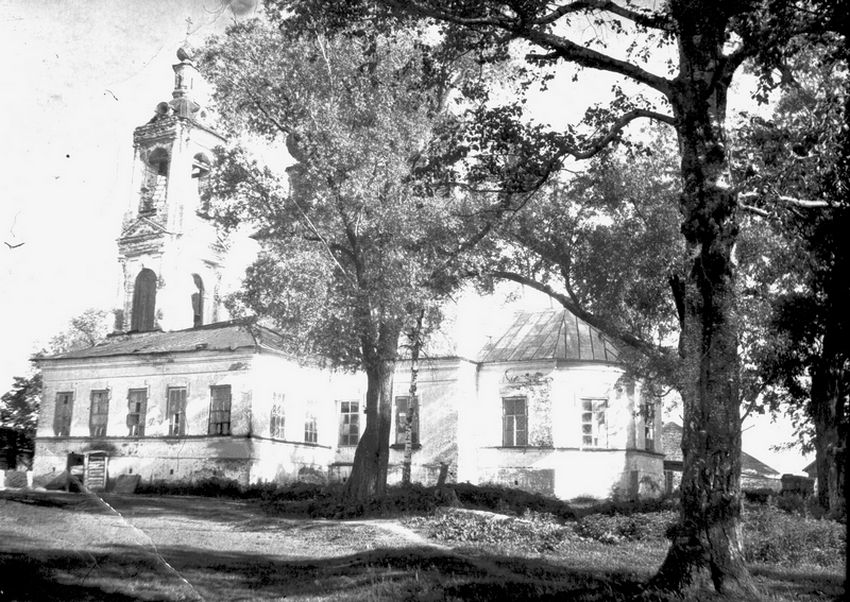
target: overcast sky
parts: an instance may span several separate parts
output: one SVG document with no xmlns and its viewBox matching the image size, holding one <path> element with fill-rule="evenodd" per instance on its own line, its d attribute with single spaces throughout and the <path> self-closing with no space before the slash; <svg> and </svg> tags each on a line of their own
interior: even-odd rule
<svg viewBox="0 0 850 602">
<path fill-rule="evenodd" d="M 220 0 L 0 0 L 0 50 L 4 59 L 0 68 L 0 175 L 0 240 L 19 247 L 12 249 L 0 243 L 0 307 L 4 316 L 0 352 L 0 390 L 6 391 L 13 376 L 30 372 L 28 357 L 86 308 L 113 309 L 118 298 L 120 278 L 116 245 L 122 214 L 132 192 L 129 187 L 133 129 L 149 120 L 158 101 L 170 99 L 176 50 L 186 37 L 188 17 L 192 43 L 199 44 L 210 34 L 221 32 L 235 17 L 222 9 Z M 546 97 L 533 100 L 530 105 L 547 121 L 574 114 L 594 96 L 607 90 L 611 80 L 597 75 L 576 85 L 561 77 Z M 744 448 L 781 471 L 798 471 L 805 463 L 798 454 L 774 454 L 768 447 L 791 437 L 786 423 L 778 426 L 761 422 L 745 431 Z M 252 0 L 238 0 L 240 7 L 250 7 Z M 529 296 L 537 307 L 549 303 Z"/>
</svg>

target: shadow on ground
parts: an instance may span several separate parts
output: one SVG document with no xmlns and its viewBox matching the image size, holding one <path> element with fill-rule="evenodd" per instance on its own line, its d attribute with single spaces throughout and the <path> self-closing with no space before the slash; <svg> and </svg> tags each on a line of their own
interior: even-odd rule
<svg viewBox="0 0 850 602">
<path fill-rule="evenodd" d="M 180 547 L 159 548 L 159 553 L 173 568 L 173 572 L 156 556 L 139 553 L 138 547 L 114 546 L 88 560 L 78 554 L 35 550 L 26 556 L 0 553 L 0 574 L 16 576 L 10 582 L 5 579 L 0 600 L 177 600 L 199 598 L 207 600 L 266 600 L 288 598 L 319 598 L 331 600 L 446 600 L 615 601 L 639 599 L 643 584 L 631 575 L 574 571 L 547 559 L 486 555 L 470 558 L 451 555 L 429 548 L 380 549 L 333 558 L 293 560 L 253 553 L 237 553 Z M 769 575 L 757 574 L 769 577 L 765 593 L 838 599 L 843 587 L 839 578 L 812 574 L 806 581 L 798 574 L 785 575 L 781 570 Z"/>
</svg>

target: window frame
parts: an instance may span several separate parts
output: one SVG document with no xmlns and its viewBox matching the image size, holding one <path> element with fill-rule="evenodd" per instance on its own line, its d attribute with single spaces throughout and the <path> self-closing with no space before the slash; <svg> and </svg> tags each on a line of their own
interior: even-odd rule
<svg viewBox="0 0 850 602">
<path fill-rule="evenodd" d="M 271 438 L 276 439 L 285 440 L 285 409 L 284 407 L 285 395 L 281 393 L 272 393 L 272 405 L 270 415 L 269 433 Z"/>
<path fill-rule="evenodd" d="M 404 434 L 407 417 L 410 407 L 410 395 L 396 396 L 394 400 L 395 404 L 396 436 L 395 445 L 405 445 Z M 419 410 L 421 401 L 419 396 L 415 396 L 416 406 L 416 411 L 413 418 L 411 428 L 411 445 L 416 446 L 420 445 L 419 416 Z M 400 403 L 403 399 L 404 405 L 404 411 L 401 412 Z"/>
<path fill-rule="evenodd" d="M 54 409 L 53 428 L 55 437 L 66 437 L 70 436 L 71 424 L 73 416 L 73 408 L 75 397 L 74 391 L 60 391 L 56 393 Z M 61 407 L 68 409 L 59 412 L 60 407 L 60 399 L 65 399 Z"/>
<path fill-rule="evenodd" d="M 655 451 L 656 417 L 657 408 L 654 403 L 649 402 L 641 404 L 641 416 L 643 421 L 644 439 L 644 450 L 649 451 Z"/>
<path fill-rule="evenodd" d="M 128 429 L 128 437 L 144 437 L 148 398 L 148 388 L 132 388 L 128 389 L 127 400 L 128 411 L 126 421 Z M 131 404 L 140 402 L 133 400 L 133 394 L 142 394 L 142 401 L 139 406 L 134 409 Z M 135 416 L 135 420 L 130 419 Z"/>
<path fill-rule="evenodd" d="M 186 435 L 186 411 L 188 395 L 188 387 L 184 386 L 168 386 L 166 390 L 166 414 L 168 421 L 168 437 L 181 437 Z M 172 393 L 182 392 L 182 398 L 173 399 Z M 174 417 L 179 417 L 176 421 Z"/>
<path fill-rule="evenodd" d="M 581 404 L 581 447 L 588 448 L 603 449 L 608 447 L 608 419 L 609 399 L 605 397 L 583 397 L 579 400 Z"/>
<path fill-rule="evenodd" d="M 110 392 L 109 389 L 92 389 L 90 393 L 89 433 L 91 437 L 105 437 L 107 432 L 109 411 Z"/>
<path fill-rule="evenodd" d="M 232 389 L 230 384 L 224 385 L 210 385 L 210 403 L 208 427 L 208 435 L 217 436 L 230 436 L 232 432 Z M 227 398 L 216 399 L 216 392 L 227 391 Z M 226 406 L 226 408 L 220 407 L 216 409 L 216 402 Z M 221 418 L 226 416 L 227 421 L 213 418 Z"/>
<path fill-rule="evenodd" d="M 526 396 L 508 396 L 502 398 L 502 447 L 528 447 L 528 401 Z M 520 401 L 523 413 L 517 413 L 516 410 Z"/>
<path fill-rule="evenodd" d="M 317 421 L 315 416 L 309 415 L 305 418 L 304 435 L 304 443 L 317 444 L 318 442 L 318 436 Z"/>
<path fill-rule="evenodd" d="M 339 401 L 339 439 L 338 437 L 339 446 L 344 446 L 348 447 L 357 445 L 360 438 L 360 401 Z M 305 428 L 305 439 L 306 437 L 306 426 Z"/>
</svg>

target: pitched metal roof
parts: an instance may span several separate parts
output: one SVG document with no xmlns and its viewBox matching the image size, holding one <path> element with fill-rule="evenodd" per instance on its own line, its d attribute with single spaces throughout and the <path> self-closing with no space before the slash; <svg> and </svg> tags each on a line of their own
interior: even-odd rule
<svg viewBox="0 0 850 602">
<path fill-rule="evenodd" d="M 124 333 L 108 336 L 106 340 L 92 347 L 41 358 L 39 360 L 54 360 L 77 359 L 116 356 L 161 354 L 200 351 L 233 351 L 239 349 L 267 350 L 285 353 L 281 335 L 267 328 L 258 325 L 249 319 L 215 323 L 185 330 L 166 332 L 159 331 Z"/>
<path fill-rule="evenodd" d="M 479 362 L 498 362 L 554 359 L 559 360 L 577 360 L 617 362 L 619 358 L 619 350 L 611 337 L 580 319 L 571 312 L 565 309 L 527 312 L 517 312 L 513 322 L 502 336 L 493 338 L 479 353 Z"/>
<path fill-rule="evenodd" d="M 672 423 L 665 423 L 662 428 L 662 438 L 666 461 L 682 461 L 682 455 L 681 444 L 683 429 L 681 425 Z M 742 451 L 741 456 L 742 475 L 750 477 L 778 478 L 781 474 L 771 467 L 752 456 Z"/>
</svg>

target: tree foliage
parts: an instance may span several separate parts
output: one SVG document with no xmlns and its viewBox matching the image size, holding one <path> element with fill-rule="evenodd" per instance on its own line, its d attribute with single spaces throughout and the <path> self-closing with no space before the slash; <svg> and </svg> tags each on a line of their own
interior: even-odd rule
<svg viewBox="0 0 850 602">
<path fill-rule="evenodd" d="M 839 51 L 840 41 L 830 37 L 802 49 L 792 62 L 794 76 L 787 84 L 771 120 L 752 118 L 741 134 L 746 146 L 738 172 L 753 190 L 748 210 L 772 219 L 769 226 L 780 243 L 774 252 L 774 261 L 784 268 L 781 274 L 769 271 L 758 274 L 754 281 L 759 282 L 769 305 L 767 313 L 769 332 L 755 356 L 764 384 L 768 405 L 775 411 L 781 407 L 793 414 L 804 448 L 816 451 L 821 505 L 839 515 L 843 513 L 843 459 L 847 427 L 847 399 L 850 394 L 850 324 L 846 312 L 850 299 L 847 277 L 850 272 L 850 244 L 846 235 L 850 222 L 846 176 L 843 167 L 846 157 L 848 85 L 847 60 Z"/>
<path fill-rule="evenodd" d="M 616 83 L 608 100 L 585 113 L 581 127 L 548 128 L 525 120 L 522 95 L 498 104 L 482 86 L 464 90 L 473 95 L 467 115 L 473 123 L 460 140 L 461 151 L 476 156 L 487 171 L 496 171 L 504 192 L 538 188 L 569 157 L 586 158 L 621 137 L 625 125 L 644 116 L 672 126 L 678 136 L 680 193 L 677 199 L 684 245 L 685 277 L 670 283 L 680 325 L 681 389 L 684 409 L 682 505 L 682 524 L 653 585 L 683 591 L 707 570 L 716 590 L 753 593 L 756 588 L 745 566 L 740 537 L 740 385 L 738 277 L 734 253 L 740 227 L 738 191 L 730 187 L 726 113 L 728 94 L 736 72 L 746 59 L 757 60 L 765 89 L 773 85 L 772 76 L 794 49 L 794 37 L 831 26 L 840 10 L 820 11 L 803 2 L 678 0 L 647 8 L 625 1 L 502 2 L 427 0 L 374 2 L 347 0 L 325 8 L 338 21 L 380 15 L 376 4 L 435 23 L 447 44 L 474 54 L 483 65 L 505 59 L 516 49 L 526 55 L 526 90 L 557 75 L 557 66 L 568 63 L 618 76 L 632 83 L 630 89 Z M 313 14 L 327 3 L 295 1 L 277 3 L 304 15 Z M 511 211 L 528 200 L 510 195 L 501 198 Z M 612 48 L 609 40 L 621 40 L 620 48 Z M 584 34 L 588 22 L 594 33 Z"/>
<path fill-rule="evenodd" d="M 364 370 L 367 376 L 366 428 L 360 440 L 348 484 L 349 499 L 357 502 L 382 493 L 386 482 L 393 373 L 400 336 L 422 310 L 451 291 L 458 279 L 458 263 L 465 247 L 462 224 L 466 200 L 438 193 L 422 175 L 443 117 L 450 75 L 430 59 L 422 38 L 364 29 L 334 32 L 315 22 L 305 30 L 288 15 L 276 14 L 271 7 L 268 21 L 255 20 L 230 27 L 225 37 L 209 43 L 201 67 L 216 88 L 215 96 L 222 122 L 231 138 L 242 142 L 222 150 L 211 193 L 217 219 L 227 227 L 250 223 L 263 250 L 247 273 L 244 288 L 237 301 L 244 308 L 272 320 L 285 334 L 293 351 L 313 353 L 335 367 Z M 264 140 L 275 158 L 263 165 L 247 149 L 250 136 Z M 284 166 L 284 147 L 297 163 Z"/>
</svg>

